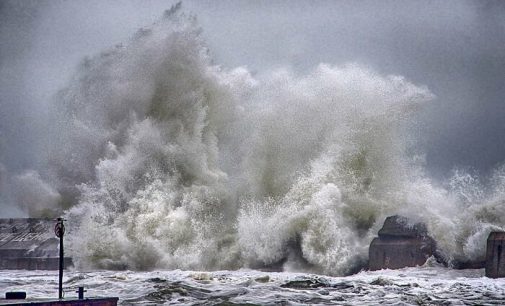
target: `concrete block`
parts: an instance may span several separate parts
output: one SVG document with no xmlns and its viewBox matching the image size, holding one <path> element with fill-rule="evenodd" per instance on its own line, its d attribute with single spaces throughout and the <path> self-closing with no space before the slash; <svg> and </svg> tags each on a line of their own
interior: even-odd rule
<svg viewBox="0 0 505 306">
<path fill-rule="evenodd" d="M 428 232 L 426 227 L 424 223 L 419 223 L 411 224 L 408 218 L 401 216 L 395 215 L 387 217 L 382 228 L 379 230 L 378 235 L 383 238 L 389 237 L 393 238 L 398 237 L 423 237 L 427 236 Z"/>
<path fill-rule="evenodd" d="M 429 257 L 435 254 L 436 248 L 436 243 L 427 233 L 426 227 L 423 223 L 418 223 L 411 225 L 406 218 L 399 216 L 391 216 L 386 219 L 383 227 L 379 232 L 379 237 L 375 238 L 370 245 L 369 252 L 369 270 L 394 269 L 423 265 Z"/>
<path fill-rule="evenodd" d="M 486 260 L 486 264 L 485 268 L 486 276 L 492 278 L 496 278 L 505 277 L 505 232 L 491 232 L 487 240 Z"/>
</svg>

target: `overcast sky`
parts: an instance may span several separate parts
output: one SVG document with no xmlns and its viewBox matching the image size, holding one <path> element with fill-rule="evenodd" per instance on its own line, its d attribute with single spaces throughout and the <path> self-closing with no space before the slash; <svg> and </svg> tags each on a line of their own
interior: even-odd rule
<svg viewBox="0 0 505 306">
<path fill-rule="evenodd" d="M 183 1 L 184 10 L 197 16 L 215 63 L 227 67 L 245 66 L 257 73 L 263 73 L 281 66 L 288 66 L 301 73 L 312 69 L 321 62 L 336 64 L 355 62 L 371 67 L 381 73 L 403 75 L 415 84 L 426 85 L 437 97 L 418 118 L 419 150 L 425 153 L 429 172 L 435 177 L 446 177 L 453 167 L 470 167 L 485 173 L 505 160 L 505 1 L 399 1 Z M 35 160 L 48 102 L 56 91 L 64 86 L 84 56 L 92 55 L 126 40 L 140 27 L 148 26 L 176 1 L 2 1 L 0 5 L 0 162 L 11 171 L 32 167 Z"/>
</svg>

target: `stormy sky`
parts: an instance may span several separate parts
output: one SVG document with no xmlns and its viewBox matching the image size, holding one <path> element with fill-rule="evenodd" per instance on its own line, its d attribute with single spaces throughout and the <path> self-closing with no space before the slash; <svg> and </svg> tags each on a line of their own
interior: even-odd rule
<svg viewBox="0 0 505 306">
<path fill-rule="evenodd" d="M 454 167 L 471 168 L 484 175 L 505 160 L 505 1 L 401 1 L 183 1 L 184 11 L 196 15 L 215 63 L 227 67 L 246 66 L 256 73 L 263 73 L 285 65 L 301 73 L 311 70 L 321 62 L 336 64 L 355 62 L 368 66 L 382 74 L 401 74 L 415 84 L 425 85 L 438 97 L 415 119 L 418 151 L 425 154 L 428 174 L 436 178 L 445 178 Z M 54 94 L 67 83 L 81 60 L 128 39 L 139 27 L 148 26 L 176 1 L 1 1 L 0 5 L 0 166 L 0 186 L 4 171 L 14 172 L 29 168 L 37 168 L 42 161 L 37 158 L 45 148 L 43 143 L 48 104 Z"/>
</svg>

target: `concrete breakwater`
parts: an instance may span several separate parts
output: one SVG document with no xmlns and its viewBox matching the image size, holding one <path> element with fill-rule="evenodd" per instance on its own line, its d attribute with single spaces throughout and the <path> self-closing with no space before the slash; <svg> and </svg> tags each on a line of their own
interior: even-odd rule
<svg viewBox="0 0 505 306">
<path fill-rule="evenodd" d="M 423 265 L 429 257 L 433 256 L 445 264 L 444 259 L 438 254 L 436 241 L 430 237 L 425 224 L 421 223 L 411 223 L 407 218 L 395 215 L 386 218 L 383 226 L 378 233 L 378 237 L 374 238 L 370 245 L 369 252 L 369 270 L 392 269 L 397 269 L 405 267 L 411 267 Z M 486 276 L 493 278 L 505 277 L 505 232 L 491 232 L 488 237 L 485 261 L 465 262 L 456 262 L 455 267 L 461 269 L 468 268 L 472 269 L 479 268 L 485 268 Z"/>
<path fill-rule="evenodd" d="M 505 232 L 491 232 L 487 240 L 486 261 L 486 276 L 493 278 L 505 277 Z"/>
<path fill-rule="evenodd" d="M 39 270 L 58 270 L 59 266 L 59 240 L 55 236 L 53 229 L 57 221 L 51 219 L 29 218 L 19 218 L 17 219 L 0 219 L 0 269 L 16 269 Z M 65 256 L 65 269 L 72 265 L 72 259 Z"/>
<path fill-rule="evenodd" d="M 382 228 L 378 233 L 378 237 L 372 241 L 369 250 L 369 270 L 391 269 L 395 269 L 412 266 L 423 265 L 429 257 L 434 255 L 436 251 L 436 242 L 428 234 L 426 226 L 422 223 L 418 223 L 410 225 L 408 219 L 400 216 L 391 216 L 386 219 Z"/>
<path fill-rule="evenodd" d="M 53 270 L 58 270 L 59 250 L 59 241 L 54 232 L 55 220 L 51 219 L 28 218 L 18 219 L 0 219 L 0 269 Z M 368 266 L 370 270 L 393 269 L 423 265 L 430 256 L 437 256 L 437 248 L 436 241 L 430 237 L 426 226 L 422 223 L 412 224 L 407 218 L 400 216 L 391 216 L 385 219 L 383 227 L 379 230 L 378 235 L 370 244 Z M 486 276 L 495 278 L 500 277 L 505 277 L 505 232 L 491 232 L 487 241 L 487 254 L 485 264 Z M 303 255 L 297 243 L 293 243 L 296 255 L 303 259 Z M 71 257 L 65 257 L 65 269 L 72 265 Z M 272 270 L 281 270 L 282 262 Z"/>
</svg>

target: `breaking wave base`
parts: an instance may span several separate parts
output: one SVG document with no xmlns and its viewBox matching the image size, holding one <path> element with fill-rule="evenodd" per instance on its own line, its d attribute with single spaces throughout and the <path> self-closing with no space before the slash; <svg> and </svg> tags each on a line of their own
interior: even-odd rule
<svg viewBox="0 0 505 306">
<path fill-rule="evenodd" d="M 56 96 L 51 113 L 51 126 L 47 142 L 46 171 L 26 171 L 12 178 L 9 184 L 23 191 L 16 202 L 33 216 L 53 211 L 64 211 L 68 220 L 70 253 L 79 268 L 148 270 L 155 269 L 211 270 L 267 267 L 280 264 L 283 271 L 303 271 L 342 276 L 359 270 L 367 260 L 369 244 L 388 215 L 399 214 L 408 217 L 414 222 L 424 221 L 449 265 L 453 260 L 477 260 L 484 256 L 487 235 L 493 230 L 505 230 L 505 167 L 498 167 L 485 187 L 476 176 L 458 170 L 445 184 L 435 183 L 425 172 L 422 152 L 416 152 L 416 114 L 435 97 L 428 88 L 413 84 L 401 76 L 382 75 L 357 63 L 338 66 L 323 63 L 303 75 L 287 68 L 253 74 L 245 67 L 226 69 L 214 64 L 194 18 L 174 7 L 152 26 L 138 31 L 130 41 L 82 61 L 73 79 Z"/>
</svg>

